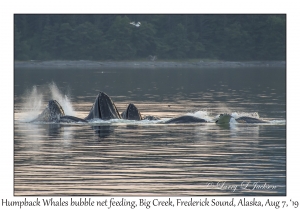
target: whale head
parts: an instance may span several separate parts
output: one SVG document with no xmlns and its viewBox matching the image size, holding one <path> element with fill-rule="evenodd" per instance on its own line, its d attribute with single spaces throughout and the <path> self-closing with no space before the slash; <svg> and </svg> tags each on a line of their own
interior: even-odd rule
<svg viewBox="0 0 300 210">
<path fill-rule="evenodd" d="M 55 122 L 59 121 L 60 117 L 65 116 L 64 110 L 63 109 L 59 103 L 55 100 L 50 100 L 47 106 L 39 116 L 34 120 L 32 121 L 50 122 Z"/>
<path fill-rule="evenodd" d="M 121 118 L 117 109 L 115 105 L 111 99 L 107 94 L 103 92 L 99 92 L 91 109 L 88 115 L 85 119 L 85 120 L 89 120 L 97 118 L 98 119 L 106 120 L 115 119 L 119 119 Z"/>
<path fill-rule="evenodd" d="M 130 103 L 127 108 L 121 115 L 123 119 L 132 120 L 142 120 L 142 117 L 138 109 L 134 104 Z"/>
<path fill-rule="evenodd" d="M 229 124 L 231 117 L 231 115 L 226 113 L 224 114 L 220 114 L 217 120 L 216 121 L 217 124 Z"/>
</svg>

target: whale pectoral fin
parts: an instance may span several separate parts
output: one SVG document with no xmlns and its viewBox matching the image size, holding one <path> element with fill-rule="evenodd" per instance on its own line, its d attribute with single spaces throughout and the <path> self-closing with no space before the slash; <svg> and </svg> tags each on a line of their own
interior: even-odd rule
<svg viewBox="0 0 300 210">
<path fill-rule="evenodd" d="M 231 115 L 227 114 L 220 114 L 218 120 L 217 119 L 215 123 L 220 124 L 229 124 L 231 117 Z"/>
</svg>

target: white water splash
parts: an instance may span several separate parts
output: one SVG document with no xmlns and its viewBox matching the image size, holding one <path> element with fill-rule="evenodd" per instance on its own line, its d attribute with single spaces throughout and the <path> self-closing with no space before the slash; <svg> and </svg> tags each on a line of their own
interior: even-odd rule
<svg viewBox="0 0 300 210">
<path fill-rule="evenodd" d="M 239 123 L 234 119 L 236 118 L 232 117 L 229 122 L 230 124 L 234 124 Z"/>
<path fill-rule="evenodd" d="M 58 88 L 54 82 L 50 84 L 49 83 L 49 87 L 51 95 L 51 99 L 55 100 L 59 101 L 58 102 L 62 107 L 66 115 L 68 115 L 75 116 L 75 112 L 71 103 L 67 95 L 63 95 Z"/>
<path fill-rule="evenodd" d="M 280 125 L 286 125 L 286 120 L 271 120 L 270 122 L 271 124 Z"/>
<path fill-rule="evenodd" d="M 38 91 L 36 86 L 33 86 L 32 90 L 25 93 L 21 108 L 24 113 L 23 118 L 22 116 L 21 121 L 28 122 L 32 121 L 34 119 L 41 113 L 42 109 L 43 94 L 39 92 Z"/>
<path fill-rule="evenodd" d="M 208 111 L 204 111 L 200 110 L 201 111 L 191 112 L 190 112 L 184 115 L 187 115 L 203 119 L 209 122 L 214 120 L 212 119 L 213 118 L 209 116 L 209 112 Z"/>
<path fill-rule="evenodd" d="M 256 112 L 248 112 L 250 113 L 244 112 L 233 112 L 231 115 L 232 117 L 236 119 L 240 117 L 250 117 L 258 119 L 260 118 L 259 114 Z"/>
<path fill-rule="evenodd" d="M 45 88 L 45 86 L 41 86 L 39 89 L 35 86 L 33 86 L 31 90 L 26 91 L 23 97 L 24 98 L 21 107 L 22 111 L 22 115 L 23 115 L 20 120 L 24 122 L 29 122 L 37 118 L 38 115 L 45 109 L 48 104 L 49 99 L 50 100 L 57 100 L 64 110 L 65 114 L 68 115 L 75 116 L 76 114 L 74 110 L 70 100 L 68 96 L 61 93 L 61 92 L 58 88 L 54 82 L 50 84 L 49 83 L 48 88 Z M 46 101 L 45 102 L 42 100 L 46 99 Z"/>
</svg>

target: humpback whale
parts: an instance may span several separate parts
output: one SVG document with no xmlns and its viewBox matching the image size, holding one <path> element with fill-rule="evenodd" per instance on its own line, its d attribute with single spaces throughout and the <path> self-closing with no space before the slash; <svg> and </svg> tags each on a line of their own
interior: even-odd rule
<svg viewBox="0 0 300 210">
<path fill-rule="evenodd" d="M 267 121 L 264 121 L 256 118 L 244 116 L 240 117 L 236 119 L 235 120 L 239 123 L 267 123 Z"/>
<path fill-rule="evenodd" d="M 63 109 L 59 103 L 55 100 L 50 100 L 47 106 L 39 116 L 38 114 L 38 117 L 32 121 L 30 122 L 35 122 L 39 121 L 46 122 L 55 122 L 59 121 L 60 117 L 65 116 L 64 110 Z"/>
<path fill-rule="evenodd" d="M 85 120 L 72 116 L 65 115 L 64 111 L 60 104 L 55 100 L 50 100 L 47 106 L 39 116 L 38 114 L 38 117 L 32 121 L 31 122 L 72 122 L 88 122 Z"/>
<path fill-rule="evenodd" d="M 120 119 L 121 118 L 119 113 L 115 105 L 111 99 L 107 94 L 103 92 L 99 92 L 91 109 L 88 115 L 85 119 L 86 120 L 90 120 L 96 118 L 104 120 L 116 119 Z"/>
<path fill-rule="evenodd" d="M 134 120 L 141 120 L 143 119 L 139 111 L 135 105 L 131 103 L 130 103 L 127 108 L 124 112 L 122 112 L 121 116 L 123 119 Z"/>
<path fill-rule="evenodd" d="M 137 107 L 134 104 L 130 103 L 127 108 L 124 112 L 122 112 L 121 116 L 123 119 L 134 120 L 160 120 L 160 118 L 154 116 L 148 115 L 147 115 L 143 117 L 142 116 L 139 111 Z"/>
<path fill-rule="evenodd" d="M 253 117 L 243 116 L 242 117 L 234 118 L 236 122 L 237 121 L 239 123 L 267 123 L 267 121 L 264 121 Z M 231 118 L 233 118 L 231 115 L 227 114 L 220 114 L 218 120 L 215 122 L 218 124 L 224 124 L 229 123 Z"/>
</svg>

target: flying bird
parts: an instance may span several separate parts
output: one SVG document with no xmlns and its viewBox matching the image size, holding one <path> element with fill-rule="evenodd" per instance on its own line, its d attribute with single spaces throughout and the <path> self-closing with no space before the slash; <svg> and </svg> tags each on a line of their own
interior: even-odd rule
<svg viewBox="0 0 300 210">
<path fill-rule="evenodd" d="M 140 22 L 134 23 L 136 22 L 131 22 L 129 23 L 135 26 L 138 27 L 142 24 Z"/>
</svg>

